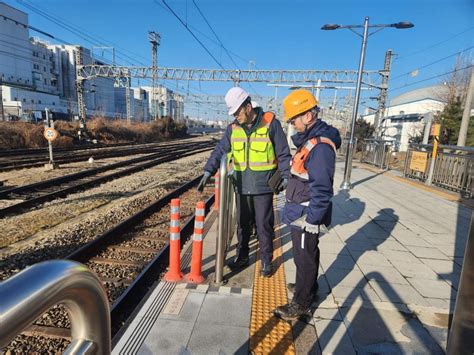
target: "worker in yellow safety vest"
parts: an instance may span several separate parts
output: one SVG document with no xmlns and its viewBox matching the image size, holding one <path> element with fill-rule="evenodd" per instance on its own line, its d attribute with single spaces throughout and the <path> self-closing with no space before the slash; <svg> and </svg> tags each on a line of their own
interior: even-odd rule
<svg viewBox="0 0 474 355">
<path fill-rule="evenodd" d="M 273 193 L 285 190 L 289 172 L 289 165 L 291 157 L 286 138 L 281 125 L 272 112 L 263 112 L 262 107 L 252 107 L 251 97 L 245 90 L 239 87 L 233 87 L 226 93 L 225 100 L 228 110 L 228 114 L 236 119 L 227 127 L 223 137 L 213 151 L 204 168 L 204 174 L 198 188 L 201 192 L 206 184 L 219 167 L 221 158 L 226 154 L 233 162 L 234 176 L 234 186 L 236 193 L 238 236 L 237 256 L 228 266 L 233 270 L 240 270 L 249 265 L 249 243 L 253 221 L 256 226 L 260 251 L 261 269 L 261 275 L 266 278 L 272 275 L 273 242 L 274 230 Z M 280 183 L 272 189 L 269 184 L 270 179 L 278 170 L 281 175 Z"/>
</svg>

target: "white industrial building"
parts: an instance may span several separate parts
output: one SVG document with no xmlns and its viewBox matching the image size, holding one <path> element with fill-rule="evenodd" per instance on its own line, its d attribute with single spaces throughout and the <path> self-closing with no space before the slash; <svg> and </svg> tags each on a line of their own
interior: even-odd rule
<svg viewBox="0 0 474 355">
<path fill-rule="evenodd" d="M 397 148 L 401 151 L 406 151 L 412 138 L 423 135 L 424 126 L 430 117 L 442 111 L 445 105 L 445 99 L 447 96 L 447 88 L 443 86 L 435 86 L 431 87 L 422 88 L 401 94 L 390 101 L 390 105 L 386 109 L 380 125 L 381 138 L 394 141 Z M 363 119 L 374 125 L 375 114 L 362 115 Z"/>
<path fill-rule="evenodd" d="M 0 1 L 0 111 L 1 119 L 16 119 L 22 117 L 26 119 L 40 118 L 46 107 L 58 118 L 71 119 L 78 115 L 75 56 L 80 46 L 51 44 L 38 38 L 30 38 L 27 14 Z M 99 78 L 84 81 L 84 97 L 87 117 L 99 116 L 113 118 L 126 118 L 126 88 L 116 87 L 114 78 Z M 165 87 L 158 87 L 156 91 L 158 106 L 158 117 L 168 116 L 175 118 L 183 118 L 183 98 Z M 136 121 L 149 121 L 153 110 L 150 95 L 150 88 L 130 88 L 130 107 L 132 118 Z M 86 48 L 82 48 L 82 60 L 84 64 L 104 64 L 92 58 L 90 51 Z"/>
</svg>

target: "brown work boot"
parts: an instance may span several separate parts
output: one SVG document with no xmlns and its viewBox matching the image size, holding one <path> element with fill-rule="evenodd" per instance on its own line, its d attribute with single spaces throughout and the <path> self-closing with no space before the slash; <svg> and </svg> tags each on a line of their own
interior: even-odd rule
<svg viewBox="0 0 474 355">
<path fill-rule="evenodd" d="M 306 308 L 293 301 L 289 302 L 291 303 L 281 306 L 277 307 L 274 311 L 274 315 L 279 318 L 288 321 L 294 321 L 299 319 L 302 317 L 307 316 L 311 314 L 310 307 Z"/>
</svg>

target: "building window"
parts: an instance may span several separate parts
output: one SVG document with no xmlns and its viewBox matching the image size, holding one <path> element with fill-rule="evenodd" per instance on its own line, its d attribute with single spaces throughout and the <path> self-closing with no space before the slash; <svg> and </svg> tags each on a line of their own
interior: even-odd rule
<svg viewBox="0 0 474 355">
<path fill-rule="evenodd" d="M 55 102 L 52 102 L 52 105 L 55 106 Z"/>
<path fill-rule="evenodd" d="M 40 105 L 42 103 L 40 99 L 38 102 Z"/>
<path fill-rule="evenodd" d="M 31 103 L 34 103 L 34 99 L 33 100 L 32 98 Z"/>
<path fill-rule="evenodd" d="M 46 72 L 46 67 L 44 67 L 44 72 Z"/>
<path fill-rule="evenodd" d="M 44 78 L 44 84 L 47 85 L 47 80 L 48 79 Z"/>
</svg>

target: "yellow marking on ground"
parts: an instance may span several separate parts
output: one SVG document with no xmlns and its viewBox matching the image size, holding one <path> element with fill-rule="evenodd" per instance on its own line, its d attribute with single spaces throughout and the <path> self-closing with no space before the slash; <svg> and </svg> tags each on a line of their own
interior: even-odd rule
<svg viewBox="0 0 474 355">
<path fill-rule="evenodd" d="M 277 318 L 273 314 L 273 310 L 278 306 L 288 303 L 284 268 L 280 234 L 277 230 L 274 242 L 274 255 L 273 266 L 275 271 L 271 277 L 267 278 L 260 276 L 261 264 L 260 260 L 257 261 L 255 269 L 252 304 L 252 310 L 250 326 L 250 352 L 253 354 L 295 354 L 291 324 Z"/>
</svg>

